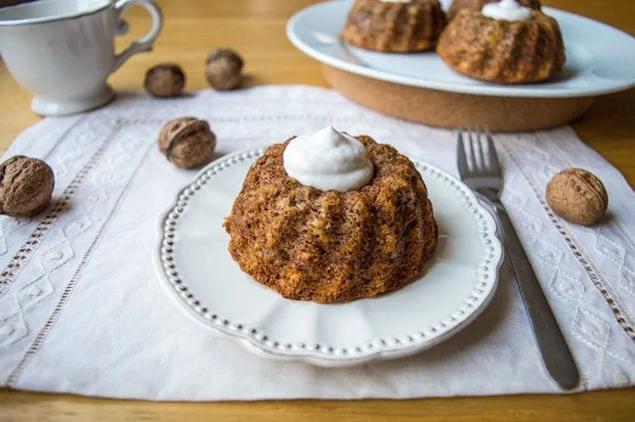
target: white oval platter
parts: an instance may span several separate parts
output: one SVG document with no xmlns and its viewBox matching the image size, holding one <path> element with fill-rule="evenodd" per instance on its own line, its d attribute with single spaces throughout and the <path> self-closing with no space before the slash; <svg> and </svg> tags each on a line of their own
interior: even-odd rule
<svg viewBox="0 0 635 422">
<path fill-rule="evenodd" d="M 323 63 L 348 72 L 384 81 L 419 87 L 459 93 L 492 96 L 555 98 L 593 96 L 625 90 L 635 86 L 635 38 L 606 24 L 568 12 L 543 6 L 543 11 L 559 22 L 566 50 L 566 62 L 564 71 L 553 80 L 542 83 L 522 85 L 503 85 L 484 82 L 469 78 L 454 71 L 445 64 L 434 51 L 406 54 L 373 52 L 353 47 L 341 41 L 339 36 L 352 2 L 335 0 L 312 5 L 295 14 L 287 23 L 287 36 L 299 50 Z"/>
</svg>

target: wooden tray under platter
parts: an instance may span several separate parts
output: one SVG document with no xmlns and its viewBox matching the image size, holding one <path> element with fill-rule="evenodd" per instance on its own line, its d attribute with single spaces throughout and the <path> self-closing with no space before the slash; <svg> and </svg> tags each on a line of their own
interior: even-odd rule
<svg viewBox="0 0 635 422">
<path fill-rule="evenodd" d="M 478 125 L 482 126 L 487 125 L 493 131 L 506 132 L 525 131 L 549 128 L 567 123 L 579 117 L 589 110 L 595 97 L 550 98 L 529 98 L 488 96 L 456 93 L 392 83 L 354 74 L 328 65 L 322 64 L 323 75 L 331 85 L 352 101 L 385 114 L 410 121 L 447 128 L 454 128 Z"/>
</svg>

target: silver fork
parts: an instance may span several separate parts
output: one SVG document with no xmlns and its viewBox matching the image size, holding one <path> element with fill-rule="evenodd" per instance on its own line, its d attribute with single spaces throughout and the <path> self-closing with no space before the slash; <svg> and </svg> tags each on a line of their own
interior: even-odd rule
<svg viewBox="0 0 635 422">
<path fill-rule="evenodd" d="M 496 218 L 503 242 L 522 296 L 525 307 L 532 325 L 534 334 L 547 369 L 552 378 L 564 389 L 571 389 L 578 385 L 579 375 L 575 362 L 567 345 L 520 241 L 504 207 L 499 198 L 499 194 L 503 186 L 503 176 L 491 134 L 486 127 L 484 136 L 476 127 L 475 134 L 468 126 L 467 133 L 467 149 L 464 144 L 463 132 L 459 129 L 457 148 L 457 163 L 460 176 L 463 182 L 474 191 L 485 204 L 489 206 Z M 486 140 L 483 146 L 482 137 Z"/>
</svg>

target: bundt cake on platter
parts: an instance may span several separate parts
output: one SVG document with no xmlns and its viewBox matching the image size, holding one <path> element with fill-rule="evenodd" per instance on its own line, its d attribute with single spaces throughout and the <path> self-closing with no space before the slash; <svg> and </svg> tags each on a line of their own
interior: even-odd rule
<svg viewBox="0 0 635 422">
<path fill-rule="evenodd" d="M 341 35 L 342 39 L 354 46 L 369 50 L 388 52 L 412 52 L 433 49 L 441 32 L 446 24 L 446 18 L 438 0 L 356 0 L 349 13 Z"/>
<path fill-rule="evenodd" d="M 412 162 L 391 146 L 377 143 L 368 136 L 353 137 L 329 127 L 312 135 L 296 137 L 272 146 L 251 166 L 224 226 L 230 237 L 229 252 L 245 273 L 287 298 L 325 303 L 343 302 L 372 297 L 401 288 L 420 276 L 436 248 L 438 231 L 425 183 Z"/>
<path fill-rule="evenodd" d="M 533 83 L 546 80 L 558 74 L 563 69 L 565 61 L 565 49 L 558 23 L 555 19 L 539 11 L 522 6 L 514 0 L 502 0 L 501 2 L 486 4 L 481 10 L 473 9 L 461 9 L 442 33 L 436 51 L 443 61 L 456 71 L 476 79 L 505 84 Z"/>
</svg>

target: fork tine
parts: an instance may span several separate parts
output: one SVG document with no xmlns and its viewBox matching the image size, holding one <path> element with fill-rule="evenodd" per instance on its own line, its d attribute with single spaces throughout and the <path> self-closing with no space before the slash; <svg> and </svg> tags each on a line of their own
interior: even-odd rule
<svg viewBox="0 0 635 422">
<path fill-rule="evenodd" d="M 486 134 L 488 153 L 489 167 L 498 177 L 501 173 L 501 169 L 499 161 L 493 140 L 492 136 L 488 127 L 486 125 L 485 130 L 485 136 Z"/>
<path fill-rule="evenodd" d="M 478 165 L 474 149 L 474 143 L 473 130 L 469 125 L 467 128 L 468 137 L 469 153 L 469 160 L 471 161 L 473 170 L 478 170 Z"/>
<path fill-rule="evenodd" d="M 481 141 L 482 133 L 479 127 L 480 126 L 476 126 L 476 142 L 479 158 L 479 166 L 482 170 L 487 168 L 487 163 L 485 159 L 484 147 Z"/>
<path fill-rule="evenodd" d="M 457 147 L 457 165 L 461 179 L 466 176 L 469 170 L 466 158 L 464 145 L 463 138 L 463 132 L 460 128 L 458 132 Z"/>
</svg>

